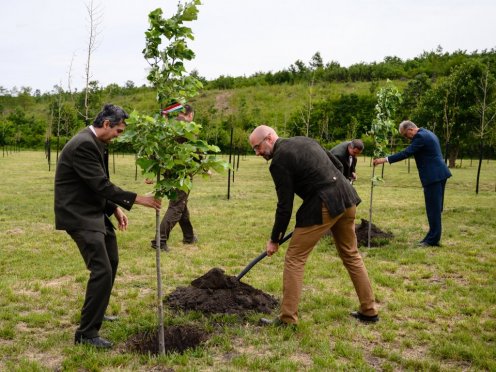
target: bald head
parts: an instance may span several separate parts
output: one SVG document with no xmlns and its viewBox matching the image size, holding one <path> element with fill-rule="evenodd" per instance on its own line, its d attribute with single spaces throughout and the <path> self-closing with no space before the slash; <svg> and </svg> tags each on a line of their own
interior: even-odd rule
<svg viewBox="0 0 496 372">
<path fill-rule="evenodd" d="M 253 130 L 249 137 L 249 141 L 250 145 L 255 152 L 257 156 L 263 156 L 267 160 L 272 159 L 273 148 L 278 136 L 274 129 L 266 125 L 260 125 Z"/>
</svg>

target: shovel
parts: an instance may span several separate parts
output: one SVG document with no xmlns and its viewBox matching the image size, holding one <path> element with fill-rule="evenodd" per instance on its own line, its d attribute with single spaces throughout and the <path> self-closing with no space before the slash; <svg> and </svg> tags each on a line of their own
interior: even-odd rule
<svg viewBox="0 0 496 372">
<path fill-rule="evenodd" d="M 238 281 L 250 271 L 252 267 L 265 257 L 267 256 L 267 252 L 265 251 L 262 253 L 249 263 L 243 270 L 236 278 Z M 280 245 L 290 239 L 293 233 L 294 232 L 290 232 L 283 238 L 279 241 Z"/>
</svg>

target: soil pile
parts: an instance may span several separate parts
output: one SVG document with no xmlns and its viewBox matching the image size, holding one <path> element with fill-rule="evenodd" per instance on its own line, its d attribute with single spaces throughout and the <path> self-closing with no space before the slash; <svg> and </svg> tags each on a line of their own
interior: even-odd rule
<svg viewBox="0 0 496 372">
<path fill-rule="evenodd" d="M 172 326 L 164 328 L 164 346 L 166 353 L 176 352 L 181 353 L 188 349 L 196 347 L 208 339 L 208 334 L 201 329 L 191 326 Z M 126 341 L 126 350 L 130 352 L 136 352 L 142 354 L 149 354 L 158 355 L 159 353 L 158 331 L 150 331 L 137 334 Z"/>
<path fill-rule="evenodd" d="M 372 223 L 371 226 L 371 242 L 370 246 L 375 247 L 384 245 L 388 243 L 390 239 L 394 237 L 393 233 L 381 231 L 376 225 Z M 355 226 L 356 236 L 357 236 L 358 246 L 368 246 L 368 237 L 369 221 L 361 218 L 361 224 Z"/>
<path fill-rule="evenodd" d="M 237 280 L 234 276 L 226 276 L 221 268 L 213 268 L 206 274 L 192 281 L 191 286 L 185 287 L 179 287 L 167 297 L 165 301 L 171 308 L 189 311 L 193 310 L 205 313 L 219 313 L 243 315 L 249 312 L 271 313 L 274 308 L 278 305 L 278 301 L 274 297 Z"/>
</svg>

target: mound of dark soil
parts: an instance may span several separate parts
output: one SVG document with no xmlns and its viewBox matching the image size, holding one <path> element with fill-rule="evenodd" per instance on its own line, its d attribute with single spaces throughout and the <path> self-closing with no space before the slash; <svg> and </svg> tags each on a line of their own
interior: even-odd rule
<svg viewBox="0 0 496 372">
<path fill-rule="evenodd" d="M 390 239 L 394 237 L 393 233 L 381 231 L 376 225 L 372 223 L 371 226 L 371 242 L 370 246 L 375 247 L 384 245 L 388 243 Z M 361 224 L 355 226 L 356 236 L 357 236 L 358 246 L 368 246 L 368 237 L 369 221 L 361 218 Z"/>
<path fill-rule="evenodd" d="M 176 352 L 181 353 L 188 349 L 196 347 L 207 340 L 208 340 L 208 334 L 201 329 L 191 326 L 172 326 L 164 328 L 164 346 L 166 353 Z M 136 352 L 142 354 L 149 354 L 158 355 L 159 353 L 158 330 L 139 333 L 133 336 L 126 341 L 126 350 L 130 352 Z"/>
<path fill-rule="evenodd" d="M 237 280 L 234 276 L 226 276 L 221 268 L 213 268 L 206 274 L 192 281 L 191 286 L 185 287 L 179 287 L 164 300 L 170 308 L 189 311 L 193 310 L 205 313 L 214 313 L 235 314 L 242 315 L 250 312 L 271 313 L 274 308 L 278 305 L 278 301 L 274 297 Z"/>
</svg>

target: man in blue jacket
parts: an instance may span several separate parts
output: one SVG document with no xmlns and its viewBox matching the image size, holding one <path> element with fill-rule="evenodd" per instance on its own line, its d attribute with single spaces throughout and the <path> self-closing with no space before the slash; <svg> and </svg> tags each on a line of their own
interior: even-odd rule
<svg viewBox="0 0 496 372">
<path fill-rule="evenodd" d="M 418 244 L 422 246 L 439 246 L 442 231 L 441 216 L 443 210 L 444 192 L 447 179 L 451 177 L 451 173 L 445 163 L 442 156 L 439 140 L 435 134 L 428 130 L 423 128 L 418 128 L 412 121 L 403 121 L 399 126 L 399 131 L 401 135 L 411 140 L 411 144 L 404 150 L 384 158 L 374 159 L 374 165 L 382 164 L 386 162 L 391 164 L 409 157 L 413 155 L 415 159 L 419 175 L 423 188 L 427 215 L 429 226 L 429 230 L 426 236 Z"/>
</svg>

